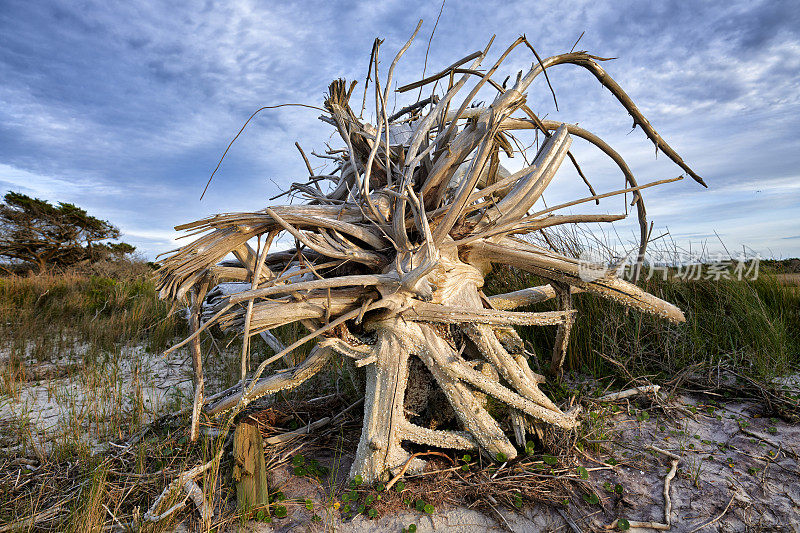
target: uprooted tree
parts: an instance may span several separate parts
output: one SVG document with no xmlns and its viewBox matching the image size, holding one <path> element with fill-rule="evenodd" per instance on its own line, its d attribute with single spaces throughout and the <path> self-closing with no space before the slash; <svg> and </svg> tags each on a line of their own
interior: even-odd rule
<svg viewBox="0 0 800 533">
<path fill-rule="evenodd" d="M 366 369 L 363 431 L 351 472 L 369 481 L 383 479 L 410 459 L 403 442 L 455 449 L 479 449 L 493 457 L 515 458 L 518 450 L 486 407 L 487 395 L 506 405 L 516 443 L 549 425 L 567 429 L 577 426 L 577 407 L 564 412 L 538 388 L 545 378 L 533 372 L 515 325 L 556 326 L 550 372 L 559 376 L 575 314 L 571 301 L 576 293 L 588 292 L 677 323 L 685 320 L 681 310 L 598 266 L 597 276 L 581 276 L 578 260 L 519 237 L 558 225 L 621 220 L 627 214 L 603 215 L 553 214 L 561 209 L 615 195 L 632 193 L 641 230 L 637 276 L 649 237 L 641 189 L 673 180 L 638 185 L 624 159 L 598 136 L 576 125 L 541 119 L 526 105 L 526 90 L 546 70 L 566 63 L 584 68 L 612 93 L 656 146 L 700 184 L 704 183 L 657 133 L 620 86 L 599 66 L 604 59 L 580 51 L 540 59 L 522 36 L 487 70 L 478 70 L 489 46 L 424 79 L 396 89 L 403 92 L 437 84 L 445 89 L 389 116 L 387 108 L 394 67 L 412 40 L 395 56 L 382 89 L 378 69 L 379 40 L 373 48 L 368 79 L 374 90 L 376 125 L 365 123 L 350 105 L 355 84 L 338 80 L 331 83 L 320 119 L 337 130 L 345 146 L 322 155 L 336 163 L 334 172 L 317 176 L 309 163 L 310 180 L 292 185 L 289 192 L 303 195 L 309 200 L 301 205 L 270 206 L 258 212 L 221 214 L 176 228 L 203 235 L 166 258 L 158 274 L 161 296 L 190 302 L 191 335 L 179 345 L 191 344 L 196 388 L 192 428 L 195 436 L 199 414 L 232 416 L 260 396 L 297 386 L 324 368 L 332 357 L 340 356 Z M 626 181 L 625 189 L 590 196 L 530 213 L 567 156 L 583 175 L 569 149 L 574 136 L 584 139 L 604 152 L 618 165 Z M 198 336 L 214 324 L 243 335 L 240 384 L 205 399 Z M 549 284 L 487 298 L 480 288 L 493 265 L 510 265 L 547 279 Z M 514 156 L 515 131 L 537 129 L 543 140 L 532 162 L 512 174 L 500 164 L 501 153 Z M 531 69 L 507 88 L 491 79 L 503 61 L 521 43 L 529 47 L 535 56 Z M 435 394 L 445 398 L 460 429 L 434 427 L 412 421 Z M 293 322 L 300 322 L 311 332 L 285 348 L 269 331 Z M 258 334 L 277 352 L 250 371 L 250 341 Z M 551 299 L 557 301 L 557 311 L 517 313 L 514 309 Z M 478 90 L 492 86 L 497 93 L 489 106 L 472 105 Z M 317 344 L 299 364 L 288 355 L 309 340 Z M 295 240 L 294 248 L 273 251 L 270 246 L 282 233 Z M 293 362 L 291 368 L 263 377 L 267 367 L 281 359 Z M 465 97 L 455 100 L 470 80 L 477 81 Z M 408 465 L 412 470 L 423 465 L 415 459 Z"/>
</svg>

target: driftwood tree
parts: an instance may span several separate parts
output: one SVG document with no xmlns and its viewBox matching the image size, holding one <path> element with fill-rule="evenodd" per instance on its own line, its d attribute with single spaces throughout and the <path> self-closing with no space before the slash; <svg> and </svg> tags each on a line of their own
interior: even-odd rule
<svg viewBox="0 0 800 533">
<path fill-rule="evenodd" d="M 320 119 L 337 130 L 345 147 L 319 156 L 333 160 L 336 170 L 317 176 L 309 163 L 310 180 L 292 185 L 289 192 L 307 196 L 306 204 L 268 207 L 258 212 L 221 214 L 176 228 L 203 235 L 168 256 L 158 274 L 161 296 L 190 302 L 192 334 L 178 346 L 191 343 L 196 377 L 194 435 L 201 410 L 211 416 L 236 413 L 260 396 L 295 387 L 323 369 L 333 356 L 341 356 L 366 370 L 363 431 L 351 475 L 361 474 L 365 480 L 383 479 L 411 458 L 402 442 L 455 449 L 479 449 L 492 456 L 516 457 L 517 450 L 485 405 L 487 395 L 507 406 L 515 440 L 524 444 L 526 433 L 549 425 L 570 429 L 578 424 L 577 409 L 563 411 L 538 388 L 545 378 L 533 372 L 514 325 L 555 326 L 556 339 L 550 371 L 559 374 L 575 314 L 571 304 L 575 293 L 588 292 L 675 322 L 685 320 L 681 310 L 605 270 L 588 278 L 580 274 L 579 261 L 519 237 L 557 225 L 621 220 L 625 215 L 557 215 L 559 209 L 631 192 L 642 229 L 637 274 L 649 235 L 641 189 L 673 180 L 638 185 L 623 158 L 600 138 L 579 126 L 541 119 L 526 105 L 526 91 L 548 69 L 565 64 L 583 67 L 612 93 L 656 146 L 700 184 L 704 183 L 662 139 L 618 84 L 600 67 L 601 58 L 578 51 L 541 59 L 521 36 L 486 70 L 478 70 L 492 44 L 423 79 L 397 89 L 400 93 L 435 84 L 444 89 L 389 116 L 387 105 L 395 67 L 411 40 L 397 54 L 381 87 L 378 56 L 380 41 L 372 49 L 369 80 L 374 90 L 376 125 L 365 123 L 351 106 L 354 84 L 339 80 L 331 83 Z M 624 189 L 588 197 L 531 213 L 567 156 L 580 169 L 569 151 L 573 136 L 584 139 L 606 153 L 619 166 L 627 183 Z M 213 324 L 243 334 L 240 384 L 205 399 L 198 335 Z M 549 280 L 549 284 L 487 298 L 480 289 L 493 264 L 510 265 Z M 532 162 L 512 174 L 500 164 L 501 153 L 516 154 L 513 142 L 516 130 L 538 130 L 543 141 Z M 501 64 L 516 46 L 526 45 L 535 56 L 531 68 L 507 87 L 491 79 Z M 436 394 L 452 407 L 458 429 L 433 427 L 411 421 Z M 286 348 L 269 331 L 291 322 L 301 322 L 311 332 Z M 277 352 L 250 371 L 250 341 L 258 334 Z M 558 311 L 518 312 L 513 309 L 555 298 Z M 496 95 L 489 106 L 472 105 L 480 88 L 494 88 Z M 281 233 L 295 240 L 294 248 L 272 251 L 271 245 Z M 300 363 L 290 357 L 291 352 L 308 341 L 316 344 Z M 284 358 L 291 367 L 264 377 L 269 366 Z"/>
</svg>

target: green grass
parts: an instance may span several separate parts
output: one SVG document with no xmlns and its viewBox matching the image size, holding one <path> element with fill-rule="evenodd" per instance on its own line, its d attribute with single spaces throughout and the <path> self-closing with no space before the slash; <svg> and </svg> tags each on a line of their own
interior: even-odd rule
<svg viewBox="0 0 800 533">
<path fill-rule="evenodd" d="M 719 280 L 686 281 L 654 277 L 639 284 L 643 289 L 680 307 L 686 315 L 686 323 L 676 325 L 654 316 L 641 313 L 588 293 L 576 294 L 573 299 L 579 314 L 571 335 L 565 368 L 586 372 L 598 377 L 607 376 L 625 377 L 625 372 L 602 356 L 615 359 L 632 375 L 655 375 L 654 382 L 672 381 L 681 371 L 691 368 L 691 380 L 702 379 L 713 386 L 718 375 L 740 374 L 763 383 L 797 369 L 800 364 L 800 292 L 784 285 L 775 276 L 765 273 L 755 281 Z M 486 294 L 497 294 L 544 283 L 533 275 L 510 268 L 496 270 L 487 281 Z M 519 331 L 523 339 L 530 342 L 542 362 L 549 362 L 554 337 L 552 328 L 521 327 Z M 537 305 L 534 310 L 553 310 L 552 301 Z"/>
<path fill-rule="evenodd" d="M 170 312 L 169 304 L 158 299 L 151 279 L 144 275 L 114 278 L 105 276 L 66 273 L 31 276 L 12 276 L 0 278 L 0 333 L 5 341 L 18 348 L 27 343 L 43 338 L 62 339 L 66 336 L 73 336 L 98 347 L 110 349 L 119 344 L 146 342 L 151 351 L 163 350 L 175 337 L 185 334 L 186 328 L 183 318 Z"/>
</svg>

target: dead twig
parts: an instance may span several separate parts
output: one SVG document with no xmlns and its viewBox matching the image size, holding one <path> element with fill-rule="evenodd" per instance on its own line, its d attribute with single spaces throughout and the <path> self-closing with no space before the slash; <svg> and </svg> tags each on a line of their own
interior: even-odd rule
<svg viewBox="0 0 800 533">
<path fill-rule="evenodd" d="M 728 503 L 722 512 L 716 517 L 710 521 L 706 523 L 691 530 L 689 533 L 694 533 L 710 526 L 717 522 L 727 513 L 738 493 L 737 489 L 731 497 Z"/>
<path fill-rule="evenodd" d="M 663 490 L 664 500 L 664 522 L 662 523 L 651 521 L 646 522 L 634 521 L 629 521 L 630 528 L 647 528 L 659 530 L 669 530 L 671 527 L 671 519 L 672 501 L 670 495 L 670 483 L 676 474 L 678 465 L 681 457 L 673 453 L 656 447 L 651 445 L 646 448 L 664 455 L 671 459 L 671 467 L 664 480 L 664 486 Z M 618 519 L 605 526 L 606 529 L 616 529 L 619 523 Z"/>
</svg>

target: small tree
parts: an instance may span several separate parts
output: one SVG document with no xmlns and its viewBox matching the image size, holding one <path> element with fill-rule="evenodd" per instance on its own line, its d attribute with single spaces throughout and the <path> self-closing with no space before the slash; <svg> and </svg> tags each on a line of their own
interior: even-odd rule
<svg viewBox="0 0 800 533">
<path fill-rule="evenodd" d="M 135 247 L 123 242 L 107 242 L 119 239 L 121 231 L 110 223 L 92 216 L 83 209 L 72 204 L 60 202 L 54 205 L 45 200 L 30 197 L 20 193 L 8 192 L 0 206 L 0 257 L 35 265 L 41 273 L 51 267 L 64 267 L 88 260 L 92 262 L 112 257 L 119 258 L 134 251 Z"/>
</svg>

